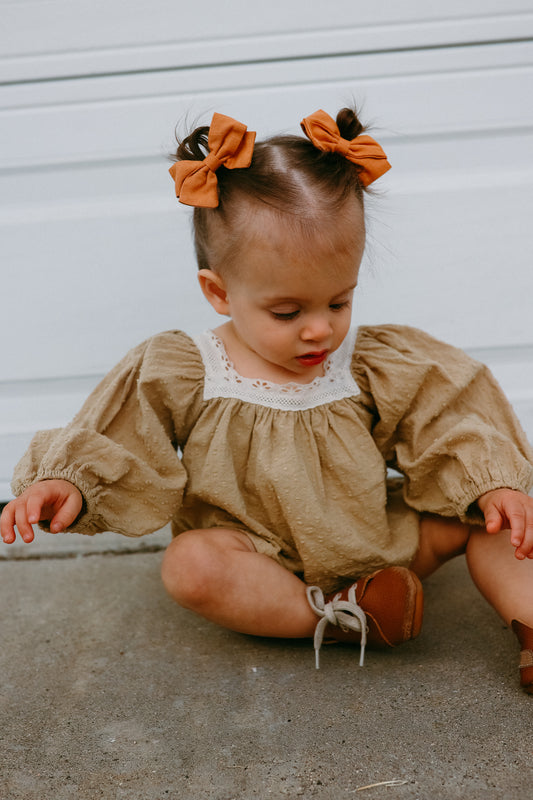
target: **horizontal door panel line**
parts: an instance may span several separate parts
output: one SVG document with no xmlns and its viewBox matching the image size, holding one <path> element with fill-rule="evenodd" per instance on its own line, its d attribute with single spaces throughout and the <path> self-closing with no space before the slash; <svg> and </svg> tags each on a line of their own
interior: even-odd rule
<svg viewBox="0 0 533 800">
<path fill-rule="evenodd" d="M 138 71 L 134 81 L 127 75 L 96 75 L 83 78 L 70 77 L 61 81 L 28 82 L 23 86 L 0 85 L 0 112 L 4 114 L 19 110 L 24 111 L 66 106 L 77 107 L 89 104 L 112 102 L 118 103 L 187 95 L 215 91 L 227 91 L 250 88 L 308 84 L 322 80 L 363 80 L 413 78 L 430 80 L 447 78 L 459 74 L 485 77 L 513 71 L 517 74 L 530 71 L 533 65 L 533 39 L 513 45 L 506 44 L 488 48 L 459 47 L 451 51 L 445 48 L 438 51 L 421 50 L 416 52 L 376 54 L 371 53 L 353 54 L 332 57 L 324 55 L 321 59 L 303 58 L 293 62 L 291 71 L 287 74 L 288 63 L 283 60 L 266 64 L 243 62 L 237 66 L 225 64 L 216 68 L 206 65 L 202 70 L 189 66 L 174 70 Z M 186 88 L 185 92 L 176 91 L 176 77 Z"/>
<path fill-rule="evenodd" d="M 87 153 L 82 155 L 78 153 L 61 157 L 32 155 L 30 160 L 26 156 L 24 160 L 11 156 L 3 162 L 0 155 L 0 176 L 32 174 L 57 171 L 80 167 L 108 167 L 113 164 L 119 165 L 148 164 L 160 163 L 162 167 L 171 165 L 172 161 L 166 157 L 172 151 L 157 151 L 147 148 L 136 152 L 132 151 L 124 155 L 117 154 L 116 150 L 101 151 L 94 154 Z M 493 137 L 504 137 L 510 140 L 514 137 L 533 135 L 533 124 L 520 125 L 510 122 L 506 125 L 475 125 L 459 124 L 453 125 L 453 121 L 447 120 L 449 126 L 444 130 L 423 130 L 389 131 L 385 128 L 379 128 L 379 140 L 384 147 L 393 145 L 398 146 L 420 144 L 424 142 L 433 143 L 458 142 L 462 139 L 487 139 Z M 516 183 L 516 176 L 510 176 L 511 182 Z M 496 174 L 498 170 L 497 164 L 494 168 Z M 528 171 L 523 165 L 519 168 Z"/>
<path fill-rule="evenodd" d="M 76 375 L 39 378 L 24 378 L 5 381 L 0 381 L 0 399 L 2 403 L 19 398 L 45 397 L 52 395 L 56 397 L 65 397 L 75 395 L 85 397 L 105 377 L 105 373 L 100 371 L 93 373 L 85 373 Z M 529 367 L 533 364 L 533 341 L 529 343 L 521 343 L 498 346 L 492 345 L 485 347 L 465 347 L 464 350 L 469 356 L 490 366 L 496 368 L 500 365 L 523 370 L 530 378 L 528 386 L 527 380 L 523 387 L 526 396 L 533 396 L 533 372 L 529 371 Z"/>
<path fill-rule="evenodd" d="M 132 68 L 112 69 L 100 70 L 91 65 L 91 70 L 77 70 L 74 62 L 71 67 L 72 71 L 67 74 L 46 73 L 46 59 L 31 58 L 36 61 L 36 74 L 18 79 L 0 80 L 0 87 L 18 86 L 29 84 L 64 82 L 72 80 L 92 80 L 104 78 L 123 77 L 157 73 L 162 73 L 224 68 L 255 65 L 260 66 L 279 63 L 289 64 L 306 60 L 315 61 L 330 59 L 373 55 L 377 56 L 406 53 L 411 53 L 503 46 L 532 43 L 533 37 L 533 15 L 528 15 L 528 25 L 514 36 L 489 39 L 472 39 L 461 41 L 446 41 L 429 44 L 398 45 L 387 47 L 340 49 L 331 48 L 326 51 L 309 49 L 293 55 L 288 51 L 278 55 L 250 55 L 237 58 L 220 59 L 220 43 L 215 42 L 213 48 L 217 53 L 217 57 L 196 62 L 189 57 L 182 62 Z M 9 59 L 0 59 L 0 67 L 3 74 L 9 74 L 10 66 L 12 71 L 20 59 Z M 97 61 L 97 52 L 87 51 L 87 62 Z M 136 52 L 136 62 L 143 51 L 141 46 Z M 179 59 L 179 52 L 174 55 Z"/>
</svg>

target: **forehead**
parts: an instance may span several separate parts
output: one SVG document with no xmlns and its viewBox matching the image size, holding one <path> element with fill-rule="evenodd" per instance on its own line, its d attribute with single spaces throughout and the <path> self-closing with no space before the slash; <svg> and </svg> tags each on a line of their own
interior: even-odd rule
<svg viewBox="0 0 533 800">
<path fill-rule="evenodd" d="M 265 242 L 265 246 L 250 248 L 244 256 L 237 283 L 242 290 L 261 297 L 266 302 L 284 299 L 310 301 L 320 297 L 330 300 L 350 290 L 357 282 L 359 266 L 361 258 L 358 252 L 346 252 L 342 255 L 327 253 L 310 253 L 294 248 L 284 250 L 271 246 L 270 242 Z"/>
<path fill-rule="evenodd" d="M 298 284 L 303 287 L 311 281 L 315 283 L 321 280 L 331 285 L 336 284 L 348 286 L 355 283 L 365 244 L 364 221 L 361 207 L 357 201 L 349 211 L 327 221 L 311 217 L 304 219 L 275 215 L 267 212 L 255 214 L 247 229 L 246 243 L 239 253 L 239 271 L 241 278 L 247 282 L 264 284 L 275 283 L 274 292 L 281 285 Z"/>
<path fill-rule="evenodd" d="M 318 302 L 330 302 L 337 299 L 341 299 L 353 289 L 357 282 L 357 271 L 330 273 L 327 269 L 320 271 L 315 269 L 310 273 L 304 269 L 295 268 L 285 272 L 274 270 L 267 282 L 261 283 L 257 281 L 245 284 L 250 293 L 266 305 L 272 305 L 283 302 L 313 303 Z"/>
</svg>

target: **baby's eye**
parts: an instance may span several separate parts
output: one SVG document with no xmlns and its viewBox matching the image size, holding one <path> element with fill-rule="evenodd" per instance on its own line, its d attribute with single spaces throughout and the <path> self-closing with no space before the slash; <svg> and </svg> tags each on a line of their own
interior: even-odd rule
<svg viewBox="0 0 533 800">
<path fill-rule="evenodd" d="M 291 320 L 295 318 L 299 314 L 299 310 L 295 310 L 291 312 L 281 312 L 271 311 L 272 315 L 277 319 L 282 320 Z"/>
<path fill-rule="evenodd" d="M 336 311 L 341 310 L 349 306 L 349 301 L 342 301 L 344 302 L 330 304 L 331 309 Z"/>
</svg>

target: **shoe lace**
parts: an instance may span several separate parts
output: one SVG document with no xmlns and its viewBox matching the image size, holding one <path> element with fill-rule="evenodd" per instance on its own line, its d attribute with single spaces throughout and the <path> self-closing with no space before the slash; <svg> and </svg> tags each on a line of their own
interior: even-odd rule
<svg viewBox="0 0 533 800">
<path fill-rule="evenodd" d="M 359 666 L 363 666 L 367 636 L 366 616 L 362 608 L 357 604 L 355 592 L 356 583 L 348 589 L 348 600 L 341 600 L 341 593 L 336 594 L 327 604 L 322 591 L 318 586 L 307 587 L 307 599 L 312 609 L 320 618 L 316 626 L 314 634 L 315 664 L 319 670 L 319 653 L 323 642 L 325 630 L 329 622 L 345 631 L 350 630 L 361 633 Z"/>
</svg>

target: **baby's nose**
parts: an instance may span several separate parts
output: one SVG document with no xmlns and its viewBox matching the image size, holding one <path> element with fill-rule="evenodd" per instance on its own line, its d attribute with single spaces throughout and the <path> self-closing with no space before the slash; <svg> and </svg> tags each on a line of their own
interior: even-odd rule
<svg viewBox="0 0 533 800">
<path fill-rule="evenodd" d="M 329 321 L 326 316 L 319 315 L 315 315 L 307 319 L 302 329 L 301 336 L 303 340 L 320 342 L 326 339 L 331 335 L 332 329 Z"/>
</svg>

